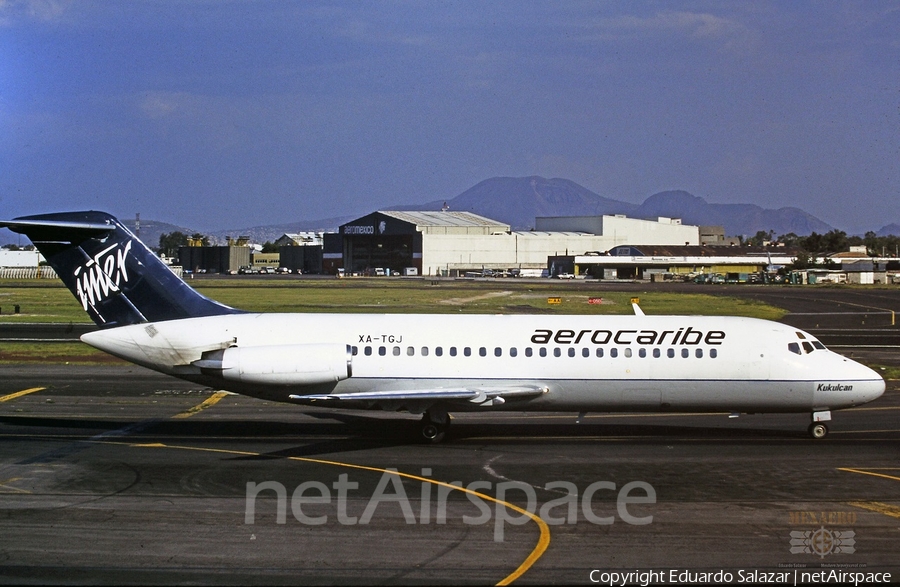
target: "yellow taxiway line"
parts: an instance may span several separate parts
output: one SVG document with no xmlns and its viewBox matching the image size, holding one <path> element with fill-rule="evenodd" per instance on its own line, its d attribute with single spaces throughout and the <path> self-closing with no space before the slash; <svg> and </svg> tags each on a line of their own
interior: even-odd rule
<svg viewBox="0 0 900 587">
<path fill-rule="evenodd" d="M 886 503 L 871 501 L 873 502 L 848 502 L 849 505 L 875 512 L 888 516 L 900 519 L 900 507 Z M 876 472 L 874 471 L 881 470 L 900 471 L 900 467 L 877 467 L 867 470 L 856 469 L 850 468 L 837 468 L 841 471 L 873 476 L 898 481 L 900 481 L 900 477 Z"/>
<path fill-rule="evenodd" d="M 46 387 L 35 387 L 7 395 L 3 396 L 0 396 L 0 402 L 4 402 L 12 400 L 22 396 L 41 391 L 46 389 Z"/>
<path fill-rule="evenodd" d="M 289 460 L 329 465 L 347 468 L 395 475 L 402 478 L 425 482 L 442 487 L 472 495 L 491 502 L 496 503 L 528 517 L 538 525 L 540 532 L 540 537 L 537 544 L 526 559 L 511 573 L 498 582 L 497 585 L 508 585 L 520 577 L 535 564 L 538 559 L 544 554 L 550 543 L 550 532 L 548 524 L 538 516 L 516 505 L 473 490 L 433 479 L 388 469 L 335 461 L 303 457 L 285 457 Z M 164 448 L 219 453 L 246 456 L 263 456 L 262 453 L 225 449 L 172 445 L 160 443 L 130 443 L 129 446 L 141 448 Z"/>
<path fill-rule="evenodd" d="M 230 394 L 228 392 L 220 391 L 215 393 L 201 403 L 181 413 L 172 416 L 173 419 L 181 419 L 190 417 L 210 407 L 211 407 Z"/>
</svg>

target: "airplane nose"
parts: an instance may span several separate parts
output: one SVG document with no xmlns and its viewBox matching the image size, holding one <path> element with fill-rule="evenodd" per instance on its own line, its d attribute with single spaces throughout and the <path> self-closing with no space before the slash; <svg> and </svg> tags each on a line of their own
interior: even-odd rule
<svg viewBox="0 0 900 587">
<path fill-rule="evenodd" d="M 885 382 L 881 375 L 870 368 L 849 359 L 844 359 L 837 370 L 830 373 L 827 378 L 816 382 L 814 397 L 815 406 L 835 408 L 856 406 L 870 402 L 881 396 L 885 390 Z"/>
</svg>

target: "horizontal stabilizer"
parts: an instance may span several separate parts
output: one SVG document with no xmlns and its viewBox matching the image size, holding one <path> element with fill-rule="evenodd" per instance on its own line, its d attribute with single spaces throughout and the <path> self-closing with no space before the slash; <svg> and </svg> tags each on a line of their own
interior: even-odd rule
<svg viewBox="0 0 900 587">
<path fill-rule="evenodd" d="M 53 220 L 37 220 L 18 219 L 14 220 L 0 220 L 0 227 L 5 227 L 19 234 L 27 234 L 33 243 L 44 242 L 63 243 L 68 244 L 88 238 L 114 232 L 117 227 L 113 224 L 102 222 L 88 222 Z"/>
</svg>

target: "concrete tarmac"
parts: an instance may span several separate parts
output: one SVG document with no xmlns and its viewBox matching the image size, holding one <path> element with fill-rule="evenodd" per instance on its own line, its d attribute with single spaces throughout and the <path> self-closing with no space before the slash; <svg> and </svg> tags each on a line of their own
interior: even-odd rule
<svg viewBox="0 0 900 587">
<path fill-rule="evenodd" d="M 900 570 L 900 382 L 891 380 L 883 398 L 856 409 L 834 412 L 829 437 L 814 442 L 806 434 L 809 415 L 758 415 L 729 419 L 726 414 L 589 414 L 578 424 L 575 414 L 456 414 L 447 442 L 432 447 L 417 442 L 418 418 L 405 414 L 305 408 L 219 393 L 133 366 L 0 366 L 0 583 L 177 584 L 404 584 L 589 583 L 613 576 L 604 573 L 655 572 L 651 579 L 700 581 L 722 571 L 734 582 L 812 582 L 815 573 L 888 573 L 897 582 Z M 893 347 L 865 345 L 851 335 L 844 353 L 897 362 Z M 845 333 L 858 327 L 823 314 L 821 323 Z"/>
<path fill-rule="evenodd" d="M 404 415 L 302 408 L 210 392 L 134 367 L 53 367 L 0 367 L 0 397 L 31 391 L 0 403 L 0 509 L 2 536 L 0 580 L 16 583 L 132 583 L 321 584 L 496 583 L 523 569 L 517 583 L 588 583 L 591 570 L 730 571 L 810 572 L 840 564 L 897 575 L 900 532 L 900 390 L 894 380 L 884 397 L 867 406 L 834 414 L 830 436 L 817 442 L 806 437 L 806 415 L 757 415 L 731 420 L 725 415 L 589 415 L 578 425 L 573 414 L 459 414 L 446 444 L 427 447 L 416 442 L 416 418 Z M 451 483 L 516 505 L 555 523 L 542 527 L 533 519 L 483 498 L 435 482 Z M 387 469 L 414 476 L 400 479 Z M 254 488 L 269 483 L 253 500 Z"/>
</svg>

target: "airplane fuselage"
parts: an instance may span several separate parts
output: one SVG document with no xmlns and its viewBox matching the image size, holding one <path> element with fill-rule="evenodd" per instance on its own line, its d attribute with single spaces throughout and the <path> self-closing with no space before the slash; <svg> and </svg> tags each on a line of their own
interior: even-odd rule
<svg viewBox="0 0 900 587">
<path fill-rule="evenodd" d="M 543 387 L 543 393 L 488 406 L 469 402 L 453 409 L 496 409 L 573 411 L 670 410 L 753 412 L 803 412 L 845 408 L 871 401 L 884 391 L 883 379 L 870 369 L 826 349 L 809 334 L 776 322 L 738 317 L 672 316 L 581 316 L 341 314 L 244 314 L 183 319 L 103 330 L 83 336 L 86 343 L 152 369 L 219 388 L 276 401 L 296 401 L 296 396 L 429 389 L 534 386 Z M 277 372 L 310 361 L 309 370 L 330 361 L 350 364 L 346 376 L 305 379 Z M 203 368 L 202 358 L 219 350 L 254 349 L 254 353 L 219 371 Z M 369 402 L 374 406 L 407 408 L 399 402 Z"/>
</svg>

